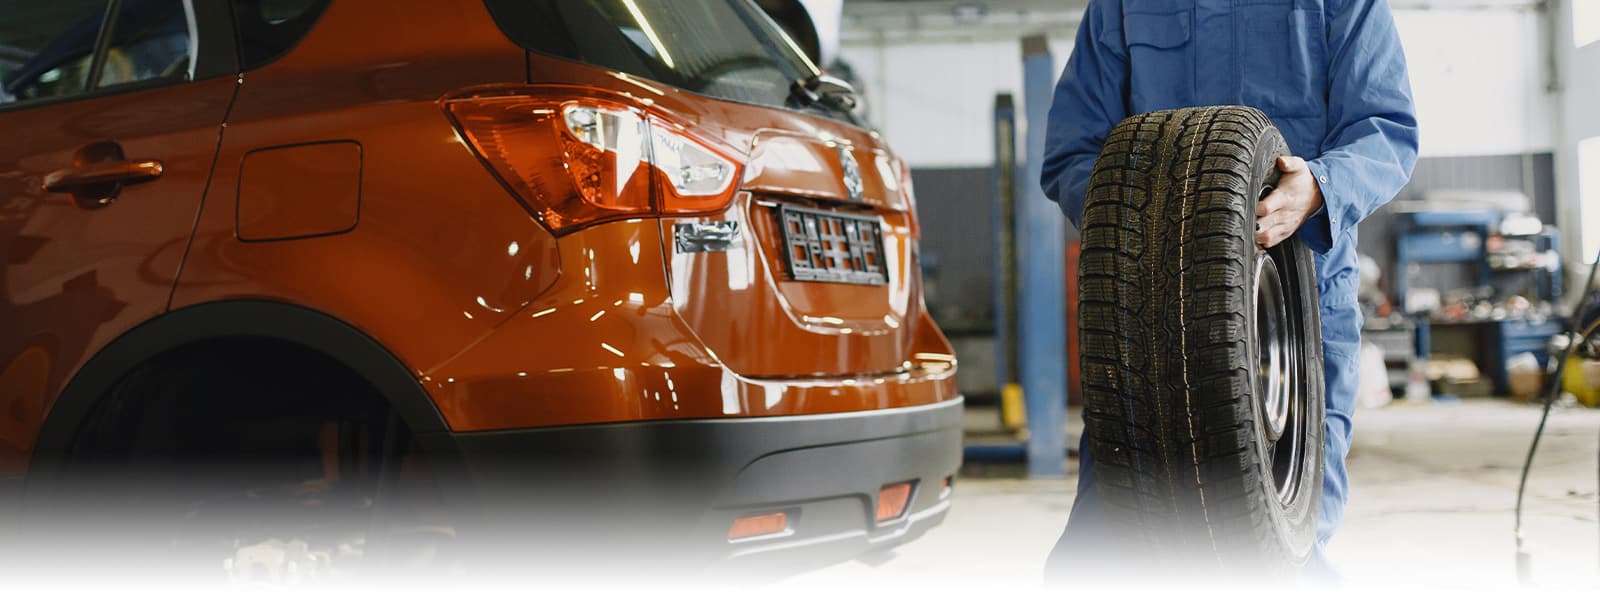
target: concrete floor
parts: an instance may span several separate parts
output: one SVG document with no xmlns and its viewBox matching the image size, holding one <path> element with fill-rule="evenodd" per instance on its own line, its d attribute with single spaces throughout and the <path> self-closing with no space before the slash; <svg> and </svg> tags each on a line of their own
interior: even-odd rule
<svg viewBox="0 0 1600 602">
<path fill-rule="evenodd" d="M 1498 588 L 1516 585 L 1512 512 L 1519 469 L 1538 418 L 1537 407 L 1482 399 L 1454 404 L 1398 405 L 1359 411 L 1350 464 L 1353 495 L 1344 526 L 1330 546 L 1330 555 L 1350 587 L 1405 587 Z M 1038 583 L 1043 560 L 1062 529 L 1072 503 L 1076 475 L 1069 473 L 1068 479 L 1040 480 L 970 477 L 959 482 L 954 507 L 945 524 L 920 539 L 881 556 L 819 570 L 787 580 L 787 584 L 824 586 L 866 581 L 877 583 L 1006 583 L 1024 587 Z M 1535 581 L 1542 585 L 1600 587 L 1600 527 L 1597 523 L 1597 448 L 1600 444 L 1600 411 L 1571 407 L 1554 411 L 1532 476 L 1525 531 L 1532 552 Z"/>
</svg>

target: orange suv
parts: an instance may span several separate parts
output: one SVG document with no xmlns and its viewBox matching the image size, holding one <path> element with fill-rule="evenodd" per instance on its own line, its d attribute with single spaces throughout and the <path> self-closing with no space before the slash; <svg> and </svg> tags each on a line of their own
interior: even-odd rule
<svg viewBox="0 0 1600 602">
<path fill-rule="evenodd" d="M 304 514 L 338 511 L 366 525 L 437 522 L 408 491 L 427 491 L 454 518 L 445 540 L 528 527 L 567 548 L 632 535 L 706 561 L 805 553 L 835 559 L 912 538 L 943 518 L 961 453 L 954 355 L 922 304 L 913 193 L 906 165 L 850 112 L 850 89 L 825 75 L 749 0 L 230 0 L 0 0 L 0 30 L 0 478 L 24 515 L 61 515 L 86 534 L 148 509 L 167 539 L 196 516 L 276 516 L 284 520 L 196 553 L 234 567 L 297 555 L 324 560 L 367 555 L 385 538 L 350 535 Z M 115 500 L 116 516 L 86 512 L 74 502 Z"/>
</svg>

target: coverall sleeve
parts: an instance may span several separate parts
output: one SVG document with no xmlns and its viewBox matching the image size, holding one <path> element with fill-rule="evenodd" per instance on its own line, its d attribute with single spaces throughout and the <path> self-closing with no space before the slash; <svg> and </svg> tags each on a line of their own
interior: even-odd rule
<svg viewBox="0 0 1600 602">
<path fill-rule="evenodd" d="M 1088 182 L 1096 159 L 1107 135 L 1127 114 L 1125 101 L 1128 77 L 1127 60 L 1121 35 L 1120 8 L 1118 0 L 1094 0 L 1089 3 L 1077 34 L 1075 45 L 1056 88 L 1049 113 L 1040 183 L 1047 196 L 1058 203 L 1068 220 L 1076 227 L 1081 227 Z"/>
<path fill-rule="evenodd" d="M 1387 0 L 1334 0 L 1328 3 L 1328 132 L 1322 144 L 1323 154 L 1307 162 L 1322 191 L 1324 208 L 1307 221 L 1299 231 L 1301 239 L 1313 250 L 1325 254 L 1339 238 L 1393 197 L 1408 183 L 1418 154 L 1418 130 L 1404 55 Z"/>
</svg>

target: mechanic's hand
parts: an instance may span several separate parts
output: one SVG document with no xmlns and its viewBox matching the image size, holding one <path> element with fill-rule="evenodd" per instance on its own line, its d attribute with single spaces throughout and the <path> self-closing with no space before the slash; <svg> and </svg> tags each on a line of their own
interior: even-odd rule
<svg viewBox="0 0 1600 602">
<path fill-rule="evenodd" d="M 1277 167 L 1282 173 L 1275 189 L 1258 203 L 1257 213 L 1256 242 L 1260 251 L 1273 247 L 1290 237 L 1302 224 L 1322 206 L 1323 200 L 1319 185 L 1303 158 L 1289 156 L 1277 158 Z"/>
</svg>

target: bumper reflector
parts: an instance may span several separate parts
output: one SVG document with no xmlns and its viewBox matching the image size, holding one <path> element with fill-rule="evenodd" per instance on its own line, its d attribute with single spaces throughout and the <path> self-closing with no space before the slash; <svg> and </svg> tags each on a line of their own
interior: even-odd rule
<svg viewBox="0 0 1600 602">
<path fill-rule="evenodd" d="M 953 488 L 953 476 L 947 476 L 943 481 L 943 486 L 940 493 L 940 497 L 941 499 L 949 495 Z"/>
<path fill-rule="evenodd" d="M 728 537 L 730 541 L 783 533 L 788 529 L 788 516 L 785 511 L 765 514 L 742 517 L 734 520 L 728 533 Z"/>
<path fill-rule="evenodd" d="M 881 523 L 898 518 L 904 513 L 908 505 L 912 489 L 911 481 L 883 486 L 879 493 L 876 514 L 876 520 Z"/>
</svg>

